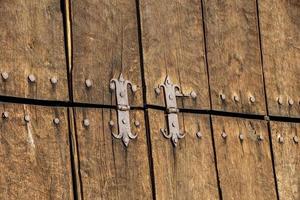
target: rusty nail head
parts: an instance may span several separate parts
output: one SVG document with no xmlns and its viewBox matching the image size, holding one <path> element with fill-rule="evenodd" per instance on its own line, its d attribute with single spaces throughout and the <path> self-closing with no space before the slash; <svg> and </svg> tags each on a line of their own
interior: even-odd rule
<svg viewBox="0 0 300 200">
<path fill-rule="evenodd" d="M 190 94 L 190 95 L 193 99 L 197 98 L 197 95 L 195 91 L 192 91 Z"/>
<path fill-rule="evenodd" d="M 50 81 L 53 85 L 57 84 L 58 80 L 56 77 L 52 77 L 51 76 Z"/>
<path fill-rule="evenodd" d="M 223 131 L 221 135 L 225 140 L 227 138 L 227 134 L 224 132 Z"/>
<path fill-rule="evenodd" d="M 5 110 L 2 114 L 2 116 L 5 120 L 6 119 L 9 117 L 9 113 L 6 111 Z"/>
<path fill-rule="evenodd" d="M 294 136 L 293 139 L 296 144 L 300 143 L 299 142 L 299 140 L 298 136 Z"/>
<path fill-rule="evenodd" d="M 59 118 L 54 118 L 53 120 L 54 124 L 58 125 L 60 122 Z"/>
<path fill-rule="evenodd" d="M 88 88 L 92 87 L 92 81 L 90 79 L 86 79 L 85 82 L 86 87 Z"/>
<path fill-rule="evenodd" d="M 294 103 L 293 99 L 289 99 L 288 102 L 288 103 L 291 107 Z"/>
<path fill-rule="evenodd" d="M 202 134 L 199 130 L 196 134 L 196 136 L 200 139 L 201 139 L 203 135 Z"/>
<path fill-rule="evenodd" d="M 109 121 L 109 126 L 112 127 L 114 126 L 114 121 L 112 120 Z"/>
<path fill-rule="evenodd" d="M 221 93 L 220 96 L 221 100 L 224 101 L 225 101 L 226 97 L 225 94 Z"/>
<path fill-rule="evenodd" d="M 7 72 L 2 72 L 1 75 L 3 80 L 7 80 L 9 76 Z"/>
<path fill-rule="evenodd" d="M 282 97 L 278 97 L 277 100 L 278 104 L 281 105 L 283 104 L 283 100 Z"/>
<path fill-rule="evenodd" d="M 36 81 L 36 77 L 32 74 L 31 74 L 28 76 L 28 80 L 33 83 Z"/>
<path fill-rule="evenodd" d="M 86 127 L 87 127 L 91 124 L 90 123 L 88 119 L 84 119 L 83 121 L 83 125 Z"/>
<path fill-rule="evenodd" d="M 25 122 L 30 122 L 30 116 L 29 115 L 25 115 L 24 118 Z"/>
</svg>

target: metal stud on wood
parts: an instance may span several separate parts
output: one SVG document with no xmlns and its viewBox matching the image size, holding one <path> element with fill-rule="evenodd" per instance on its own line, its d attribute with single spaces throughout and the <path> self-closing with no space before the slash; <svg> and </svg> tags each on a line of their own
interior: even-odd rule
<svg viewBox="0 0 300 200">
<path fill-rule="evenodd" d="M 36 81 L 36 77 L 32 74 L 31 73 L 28 77 L 28 79 L 31 83 L 35 83 Z"/>
<path fill-rule="evenodd" d="M 53 121 L 54 124 L 57 125 L 61 122 L 60 121 L 59 118 L 54 118 Z"/>
<path fill-rule="evenodd" d="M 1 76 L 4 81 L 8 80 L 9 76 L 7 72 L 3 72 L 2 71 Z"/>
<path fill-rule="evenodd" d="M 28 114 L 24 116 L 24 119 L 26 123 L 30 122 L 30 116 Z"/>
<path fill-rule="evenodd" d="M 52 85 L 56 85 L 58 81 L 59 80 L 55 77 L 51 77 L 50 80 L 50 81 Z"/>
<path fill-rule="evenodd" d="M 2 118 L 7 119 L 9 117 L 9 113 L 6 111 L 5 110 L 2 114 Z"/>
<path fill-rule="evenodd" d="M 84 127 L 87 127 L 85 128 L 89 127 L 90 123 L 89 119 L 84 119 L 83 122 Z"/>
</svg>

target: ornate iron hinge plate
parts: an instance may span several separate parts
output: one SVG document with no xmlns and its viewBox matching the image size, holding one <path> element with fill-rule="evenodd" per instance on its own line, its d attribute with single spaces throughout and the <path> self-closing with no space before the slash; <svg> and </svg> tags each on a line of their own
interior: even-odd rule
<svg viewBox="0 0 300 200">
<path fill-rule="evenodd" d="M 164 137 L 171 140 L 174 146 L 176 147 L 178 143 L 178 140 L 183 138 L 185 136 L 180 130 L 178 117 L 177 113 L 179 112 L 177 105 L 176 97 L 189 97 L 196 98 L 197 96 L 195 92 L 193 91 L 188 95 L 183 94 L 181 91 L 179 86 L 175 84 L 173 84 L 169 76 L 167 76 L 164 83 L 159 85 L 155 90 L 156 94 L 159 95 L 160 93 L 160 88 L 163 88 L 164 90 L 165 99 L 167 116 L 168 130 L 167 128 L 161 129 L 160 130 Z"/>
<path fill-rule="evenodd" d="M 133 84 L 129 81 L 124 79 L 123 75 L 121 73 L 118 79 L 112 79 L 110 82 L 110 87 L 111 91 L 115 91 L 117 104 L 117 111 L 118 125 L 118 129 L 119 133 L 118 134 L 112 133 L 113 136 L 118 139 L 122 139 L 123 142 L 126 147 L 128 146 L 130 139 L 134 139 L 138 136 L 131 132 L 130 119 L 129 112 L 130 108 L 128 98 L 128 86 L 130 86 L 131 90 L 136 93 L 137 87 L 137 86 Z"/>
</svg>

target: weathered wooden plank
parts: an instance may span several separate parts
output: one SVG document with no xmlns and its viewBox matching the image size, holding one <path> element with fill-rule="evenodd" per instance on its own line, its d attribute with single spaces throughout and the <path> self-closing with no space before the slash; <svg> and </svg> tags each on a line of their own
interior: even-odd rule
<svg viewBox="0 0 300 200">
<path fill-rule="evenodd" d="M 230 1 L 204 0 L 204 16 L 206 31 L 207 59 L 209 69 L 212 106 L 212 109 L 232 112 L 236 112 L 260 114 L 266 114 L 266 109 L 263 80 L 262 69 L 260 55 L 260 51 L 256 2 L 255 0 Z"/>
<path fill-rule="evenodd" d="M 144 71 L 147 93 L 147 103 L 154 105 L 165 106 L 163 95 L 157 95 L 154 90 L 158 85 L 163 83 L 168 74 L 173 82 L 182 88 L 182 93 L 189 94 L 193 90 L 197 95 L 197 99 L 185 98 L 181 101 L 178 101 L 179 107 L 202 109 L 210 109 L 207 71 L 205 63 L 205 56 L 203 30 L 201 12 L 201 5 L 200 1 L 196 0 L 181 1 L 167 0 L 156 1 L 150 0 L 141 0 L 140 3 L 142 38 L 144 65 Z"/>
<path fill-rule="evenodd" d="M 220 117 L 215 116 L 212 120 L 213 124 L 213 130 L 216 152 L 219 176 L 223 199 L 239 199 L 243 200 L 276 199 L 275 185 L 274 180 L 269 139 L 268 134 L 267 123 L 264 121 L 236 118 Z M 226 138 L 222 137 L 224 133 L 228 136 Z M 261 142 L 259 139 L 260 135 L 262 138 Z"/>
<path fill-rule="evenodd" d="M 279 199 L 299 200 L 300 196 L 300 153 L 299 142 L 297 144 L 297 137 L 299 141 L 300 136 L 300 124 L 293 123 L 277 122 L 271 122 L 272 145 L 273 149 L 275 169 L 277 181 L 279 195 Z"/>
<path fill-rule="evenodd" d="M 219 199 L 215 165 L 210 126 L 209 116 L 205 115 L 187 114 L 180 113 L 179 116 L 181 130 L 187 132 L 184 138 L 179 140 L 176 149 L 173 145 L 170 139 L 166 139 L 160 132 L 160 128 L 166 128 L 164 111 L 149 110 L 148 115 L 150 127 L 151 146 L 153 162 L 156 199 Z M 200 139 L 195 135 L 199 130 L 202 134 L 202 138 Z"/>
<path fill-rule="evenodd" d="M 68 135 L 68 120 L 67 113 L 65 108 L 61 108 L 33 106 L 18 104 L 0 104 L 0 111 L 2 117 L 0 121 L 0 199 L 6 200 L 33 199 L 43 199 L 60 200 L 73 199 L 73 191 L 72 187 L 70 149 Z M 59 124 L 53 123 L 55 118 L 59 119 Z M 28 122 L 25 121 L 25 115 L 30 117 Z"/>
<path fill-rule="evenodd" d="M 259 5 L 260 22 L 262 38 L 262 46 L 263 60 L 268 107 L 270 115 L 275 115 L 295 117 L 300 117 L 300 36 L 299 32 L 300 28 L 300 2 L 296 0 L 287 0 L 283 1 L 277 0 L 266 0 L 262 1 L 258 1 Z"/>
<path fill-rule="evenodd" d="M 130 111 L 132 132 L 139 135 L 136 139 L 131 140 L 127 148 L 123 145 L 122 140 L 116 139 L 112 136 L 112 132 L 118 132 L 115 110 L 86 108 L 75 108 L 75 118 L 76 132 L 78 144 L 77 149 L 78 149 L 79 167 L 78 175 L 81 183 L 81 199 L 152 199 L 149 163 L 145 130 L 144 115 L 142 111 Z M 111 131 L 109 123 L 111 119 L 115 122 L 115 126 Z M 133 125 L 135 120 L 140 121 L 140 128 Z M 89 120 L 89 126 L 84 126 L 84 120 Z"/>
<path fill-rule="evenodd" d="M 37 99 L 68 101 L 68 88 L 67 73 L 66 56 L 64 42 L 63 19 L 61 4 L 61 0 L 42 0 L 34 1 L 24 0 L 20 1 L 14 0 L 2 0 L 0 6 L 0 11 L 1 15 L 0 22 L 0 71 L 1 75 L 0 80 L 0 95 L 22 97 Z M 29 82 L 28 75 L 33 75 L 36 82 Z M 51 83 L 51 78 L 57 79 L 57 83 Z"/>
<path fill-rule="evenodd" d="M 130 105 L 142 105 L 142 88 L 139 51 L 138 44 L 138 35 L 136 9 L 135 0 L 120 0 L 116 1 L 106 0 L 72 0 L 72 21 L 73 43 L 73 89 L 74 101 L 98 104 L 115 105 L 114 96 L 110 95 L 109 82 L 112 78 L 117 78 L 122 72 L 125 78 L 138 85 L 138 90 L 134 96 L 130 95 Z M 86 80 L 90 80 L 92 84 L 91 88 L 86 86 Z"/>
</svg>

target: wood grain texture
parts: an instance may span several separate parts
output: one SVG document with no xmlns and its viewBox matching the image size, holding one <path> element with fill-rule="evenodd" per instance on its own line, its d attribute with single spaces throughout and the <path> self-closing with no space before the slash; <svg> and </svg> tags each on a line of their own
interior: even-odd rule
<svg viewBox="0 0 300 200">
<path fill-rule="evenodd" d="M 0 104 L 0 113 L 9 112 L 9 118 L 0 118 L 0 199 L 5 200 L 42 199 L 40 200 L 72 200 L 73 198 L 71 171 L 70 149 L 68 135 L 68 121 L 66 109 L 62 108 L 33 106 L 18 104 Z M 26 114 L 30 116 L 30 122 L 26 123 L 23 118 Z M 53 118 L 59 118 L 60 122 L 58 126 L 53 123 Z"/>
<path fill-rule="evenodd" d="M 224 111 L 260 114 L 266 114 L 266 109 L 263 80 L 261 60 L 260 57 L 260 50 L 256 1 L 254 0 L 229 1 L 209 0 L 204 0 L 204 18 L 206 30 L 207 59 L 209 69 L 212 106 L 213 110 L 220 110 Z M 256 99 L 254 103 L 250 102 L 250 95 Z M 220 94 L 224 94 L 226 99 L 221 101 Z M 238 103 L 233 100 L 235 94 L 239 99 Z"/>
<path fill-rule="evenodd" d="M 140 0 L 140 11 L 141 17 L 142 39 L 144 66 L 144 72 L 147 94 L 147 104 L 165 106 L 163 95 L 156 96 L 154 88 L 163 83 L 168 74 L 173 82 L 181 87 L 183 93 L 188 94 L 192 91 L 196 91 L 197 95 L 196 101 L 191 98 L 178 99 L 178 103 L 179 107 L 201 109 L 210 109 L 207 71 L 205 61 L 204 41 L 201 11 L 201 3 L 197 0 L 180 1 L 168 0 L 155 1 L 151 0 Z"/>
<path fill-rule="evenodd" d="M 72 21 L 73 43 L 73 83 L 74 89 L 73 93 L 75 102 L 83 102 L 97 104 L 115 105 L 114 99 L 115 95 L 112 96 L 109 89 L 109 81 L 113 78 L 118 78 L 121 72 L 126 80 L 128 79 L 138 86 L 138 90 L 134 96 L 130 95 L 130 105 L 142 105 L 142 88 L 138 39 L 136 8 L 135 0 L 119 0 L 115 1 L 107 0 L 74 0 L 71 2 L 72 8 Z M 87 88 L 85 84 L 85 79 L 90 79 L 93 83 L 92 88 Z"/>
<path fill-rule="evenodd" d="M 61 0 L 1 0 L 0 9 L 0 63 L 0 73 L 6 72 L 9 76 L 6 81 L 0 76 L 0 95 L 30 98 L 37 99 L 66 101 L 69 99 L 68 94 L 67 68 L 66 61 L 66 56 L 64 43 L 63 20 Z M 33 74 L 36 78 L 36 83 L 28 83 L 28 74 Z M 49 80 L 54 76 L 59 80 L 54 87 Z"/>
<path fill-rule="evenodd" d="M 79 167 L 78 176 L 82 184 L 80 199 L 152 199 L 149 163 L 147 150 L 147 146 L 144 119 L 144 114 L 140 111 L 130 111 L 132 132 L 139 135 L 135 140 L 131 140 L 127 149 L 126 149 L 121 140 L 113 138 L 112 131 L 117 132 L 117 127 L 110 129 L 109 122 L 112 118 L 117 126 L 115 110 L 103 109 L 81 108 L 75 108 L 76 132 L 78 144 L 77 149 L 78 149 Z M 83 127 L 83 119 L 89 119 L 90 123 L 89 127 Z M 140 121 L 140 128 L 136 128 L 133 124 L 134 120 Z"/>
<path fill-rule="evenodd" d="M 241 119 L 239 118 L 230 118 L 213 116 L 213 130 L 217 159 L 217 163 L 222 194 L 224 200 L 230 199 L 251 200 L 271 200 L 276 199 L 275 185 L 274 180 L 269 139 L 267 125 L 265 121 Z M 225 140 L 221 135 L 223 131 L 227 134 L 227 138 Z M 242 142 L 238 136 L 243 133 L 244 139 Z M 263 141 L 258 141 L 258 136 L 263 135 Z"/>
<path fill-rule="evenodd" d="M 300 33 L 300 2 L 297 0 L 265 0 L 263 1 L 259 1 L 259 7 L 260 21 L 262 40 L 263 64 L 264 66 L 266 90 L 268 103 L 268 107 L 270 115 L 274 115 L 294 117 L 300 117 Z M 278 98 L 282 98 L 282 104 L 278 104 Z M 289 100 L 291 100 L 295 103 L 293 105 L 289 105 Z"/>
<path fill-rule="evenodd" d="M 279 194 L 279 198 L 282 199 L 296 200 L 300 199 L 300 149 L 299 144 L 295 143 L 293 139 L 294 135 L 300 138 L 300 124 L 283 122 L 271 122 L 272 145 L 273 149 L 275 169 Z M 279 137 L 283 137 L 283 143 L 279 143 Z"/>
<path fill-rule="evenodd" d="M 181 200 L 186 199 L 188 200 L 193 199 L 219 199 L 215 165 L 210 127 L 209 116 L 192 114 L 180 113 L 180 124 L 181 130 L 186 132 L 186 136 L 178 141 L 178 145 L 175 149 L 170 139 L 166 139 L 160 132 L 160 128 L 166 128 L 164 111 L 149 110 L 148 113 L 150 128 L 150 132 L 152 153 L 154 173 L 156 199 L 166 199 L 170 200 L 175 199 Z M 197 131 L 201 131 L 203 136 L 200 140 L 196 135 Z"/>
</svg>

